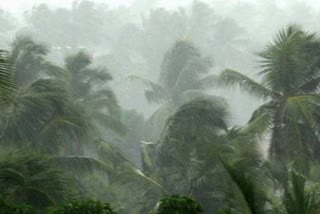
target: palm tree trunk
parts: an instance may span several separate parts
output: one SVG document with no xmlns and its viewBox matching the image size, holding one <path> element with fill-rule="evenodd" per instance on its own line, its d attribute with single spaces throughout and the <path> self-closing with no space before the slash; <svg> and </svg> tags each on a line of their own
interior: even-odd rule
<svg viewBox="0 0 320 214">
<path fill-rule="evenodd" d="M 284 118 L 285 114 L 284 113 L 284 106 L 285 102 L 283 100 L 279 105 L 274 115 L 273 122 L 274 126 L 272 130 L 272 133 L 271 142 L 269 154 L 270 158 L 274 160 L 283 161 L 286 159 L 287 155 L 287 151 L 283 137 L 282 130 L 283 132 Z"/>
</svg>

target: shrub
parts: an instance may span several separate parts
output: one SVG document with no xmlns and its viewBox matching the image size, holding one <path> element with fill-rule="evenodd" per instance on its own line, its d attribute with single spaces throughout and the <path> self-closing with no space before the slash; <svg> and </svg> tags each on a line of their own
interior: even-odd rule
<svg viewBox="0 0 320 214">
<path fill-rule="evenodd" d="M 199 203 L 192 199 L 187 197 L 174 195 L 172 196 L 168 196 L 162 199 L 155 213 L 153 214 L 169 214 L 167 213 L 174 214 L 195 214 L 202 213 L 202 209 Z"/>
<path fill-rule="evenodd" d="M 116 212 L 109 206 L 111 205 L 107 203 L 103 203 L 99 201 L 88 200 L 90 201 L 74 201 L 70 203 L 54 208 L 50 213 L 53 214 L 87 214 L 91 213 L 98 214 L 116 214 Z"/>
<path fill-rule="evenodd" d="M 10 203 L 5 202 L 2 197 L 1 199 L 0 197 L 0 214 L 34 214 L 35 212 L 30 206 L 22 205 L 18 205 Z"/>
</svg>

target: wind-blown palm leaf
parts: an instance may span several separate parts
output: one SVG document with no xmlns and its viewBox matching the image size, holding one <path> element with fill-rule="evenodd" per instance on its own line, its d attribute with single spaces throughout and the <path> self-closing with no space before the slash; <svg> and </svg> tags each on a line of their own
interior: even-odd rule
<svg viewBox="0 0 320 214">
<path fill-rule="evenodd" d="M 114 182 L 111 183 L 111 188 L 116 191 L 118 200 L 122 202 L 124 210 L 129 210 L 136 213 L 141 213 L 143 209 L 150 210 L 154 207 L 157 203 L 167 192 L 162 186 L 155 181 L 150 178 L 146 176 L 139 170 L 129 169 L 125 169 L 127 170 L 121 172 L 118 176 L 115 177 Z M 128 191 L 135 196 L 134 198 L 128 194 Z"/>
<path fill-rule="evenodd" d="M 165 103 L 154 112 L 152 116 L 146 121 L 144 131 L 145 129 L 144 140 L 149 141 L 157 141 L 161 135 L 161 134 L 164 130 L 165 125 L 168 118 L 173 115 L 177 108 L 175 104 L 171 102 L 166 102 L 168 103 Z"/>
<path fill-rule="evenodd" d="M 311 79 L 310 79 L 302 84 L 300 87 L 301 91 L 305 92 L 305 93 L 317 91 L 319 89 L 320 81 L 320 77 L 316 77 Z"/>
<path fill-rule="evenodd" d="M 136 206 L 141 208 L 140 203 L 147 197 L 153 198 L 151 199 L 153 207 L 158 199 L 164 194 L 165 190 L 155 181 L 145 175 L 130 162 L 122 153 L 117 147 L 112 144 L 107 142 L 102 139 L 96 139 L 94 143 L 97 149 L 98 153 L 98 157 L 100 161 L 108 166 L 108 177 L 110 181 L 111 188 L 114 189 L 117 196 L 121 203 L 127 208 L 131 207 Z M 136 196 L 134 197 L 128 196 L 128 190 Z"/>
<path fill-rule="evenodd" d="M 146 99 L 151 103 L 153 102 L 158 103 L 160 103 L 164 101 L 169 99 L 169 95 L 167 90 L 162 86 L 156 83 L 146 79 L 139 77 L 135 76 L 134 76 L 127 77 L 131 80 L 134 80 L 142 82 L 145 85 L 149 87 L 149 89 L 146 89 L 145 92 Z"/>
<path fill-rule="evenodd" d="M 105 90 L 101 91 L 96 92 L 98 93 L 93 93 L 88 96 L 88 98 L 86 98 L 82 101 L 78 102 L 81 104 L 87 109 L 95 109 L 97 112 L 97 110 L 106 111 L 115 118 L 118 118 L 119 120 L 120 114 L 120 107 L 116 100 L 115 96 L 107 94 L 111 90 Z"/>
<path fill-rule="evenodd" d="M 134 166 L 125 156 L 115 145 L 100 138 L 96 138 L 93 142 L 98 152 L 98 158 L 105 163 L 107 163 L 112 169 L 112 176 L 116 175 L 121 172 L 121 170 L 129 168 L 135 168 Z"/>
<path fill-rule="evenodd" d="M 36 136 L 34 140 L 33 145 L 41 151 L 45 151 L 48 153 L 55 153 L 61 150 L 62 146 L 66 144 L 70 143 L 70 141 L 77 141 L 86 135 L 89 129 L 91 128 L 86 119 L 83 115 L 77 115 L 76 114 L 72 115 L 58 116 L 52 118 L 49 122 L 48 120 L 45 125 L 41 127 Z"/>
<path fill-rule="evenodd" d="M 94 112 L 89 116 L 92 118 L 100 125 L 105 128 L 110 129 L 114 131 L 119 134 L 123 135 L 126 134 L 127 130 L 127 127 L 119 121 L 119 119 L 100 112 Z"/>
<path fill-rule="evenodd" d="M 316 192 L 316 189 L 312 189 L 308 190 L 307 187 L 306 179 L 304 176 L 293 169 L 289 170 L 291 185 L 288 190 L 287 188 L 284 195 L 284 203 L 287 213 L 294 214 L 315 214 L 320 212 L 320 202 L 318 198 L 318 196 Z"/>
<path fill-rule="evenodd" d="M 0 50 L 0 87 L 2 91 L 1 92 L 1 99 L 3 99 L 3 96 L 7 94 L 7 93 L 12 94 L 10 93 L 15 92 L 16 87 L 14 83 L 14 77 L 13 68 L 9 60 L 6 52 L 2 50 Z"/>
<path fill-rule="evenodd" d="M 79 173 L 88 172 L 94 172 L 97 170 L 107 174 L 107 175 L 111 175 L 113 171 L 112 166 L 111 166 L 104 162 L 100 161 L 97 159 L 91 157 L 81 156 L 54 156 L 56 157 L 49 158 L 48 161 L 56 166 L 66 170 Z"/>
<path fill-rule="evenodd" d="M 260 137 L 261 136 L 266 133 L 266 131 L 272 127 L 272 122 L 268 113 L 262 113 L 245 126 L 242 131 L 245 133 L 248 133 L 253 134 Z"/>
<path fill-rule="evenodd" d="M 46 158 L 34 153 L 30 153 L 14 151 L 12 153 L 2 154 L 0 164 L 0 188 L 3 195 L 10 201 L 17 203 L 27 204 L 39 208 L 43 208 L 63 202 L 71 198 L 72 194 L 72 185 L 66 175 L 52 166 L 52 165 L 48 163 Z"/>
<path fill-rule="evenodd" d="M 192 89 L 192 83 L 202 74 L 206 74 L 211 66 L 210 62 L 206 58 L 202 58 L 198 49 L 195 48 L 192 44 L 187 41 L 177 41 L 175 45 L 165 54 L 163 61 L 161 65 L 160 82 L 163 87 L 167 88 L 172 92 L 179 92 L 183 91 L 187 89 Z"/>
<path fill-rule="evenodd" d="M 38 78 L 40 74 L 41 68 L 45 63 L 46 61 L 44 57 L 47 55 L 48 51 L 47 47 L 45 45 L 36 43 L 29 37 L 22 36 L 16 38 L 12 45 L 12 49 L 10 57 L 14 64 L 15 76 L 16 83 L 20 86 L 26 86 L 30 84 Z"/>
<path fill-rule="evenodd" d="M 265 134 L 268 129 L 272 128 L 272 116 L 274 113 L 275 108 L 275 104 L 271 101 L 267 103 L 262 105 L 255 110 L 252 115 L 247 125 L 242 128 L 242 132 L 253 134 L 259 136 L 263 136 L 261 135 Z"/>
<path fill-rule="evenodd" d="M 260 98 L 264 98 L 265 99 L 269 98 L 273 96 L 273 92 L 268 89 L 262 85 L 258 83 L 244 75 L 238 72 L 228 69 L 227 69 L 220 74 L 220 78 L 219 79 L 221 84 L 224 85 L 229 86 L 233 86 L 237 84 L 241 87 L 240 88 Z"/>
<path fill-rule="evenodd" d="M 215 98 L 208 100 L 202 99 L 194 100 L 180 107 L 172 117 L 168 121 L 166 127 L 166 135 L 170 138 L 175 138 L 179 136 L 186 136 L 178 131 L 188 132 L 190 135 L 197 133 L 197 129 L 205 128 L 209 128 L 212 132 L 216 133 L 220 130 L 227 130 L 227 125 L 225 121 L 228 114 L 226 110 L 226 105 L 224 101 L 220 98 L 215 97 Z"/>
<path fill-rule="evenodd" d="M 257 177 L 255 178 L 247 172 L 242 168 L 237 167 L 237 165 L 232 163 L 228 160 L 221 159 L 221 161 L 224 167 L 229 175 L 231 179 L 236 185 L 240 191 L 243 198 L 247 206 L 249 213 L 254 214 L 262 214 L 264 213 L 263 209 L 267 199 L 264 191 L 262 190 L 263 186 L 258 186 L 261 185 L 261 180 L 257 185 L 257 181 L 259 181 Z M 243 209 L 242 212 L 246 212 Z"/>
<path fill-rule="evenodd" d="M 319 107 L 320 101 L 320 96 L 316 94 L 312 95 L 313 94 L 309 94 L 307 95 L 297 96 L 293 96 L 287 99 L 286 104 L 286 111 L 290 120 L 299 122 L 298 121 L 302 120 L 308 123 L 312 127 L 313 127 L 315 122 L 314 117 L 314 112 L 317 112 L 320 106 Z"/>
<path fill-rule="evenodd" d="M 260 64 L 262 69 L 259 74 L 263 76 L 263 84 L 266 85 L 274 91 L 281 91 L 287 93 L 297 89 L 304 82 L 312 76 L 317 75 L 319 67 L 319 58 L 317 55 L 320 49 L 319 40 L 314 34 L 309 34 L 302 31 L 301 27 L 294 25 L 292 25 L 281 31 L 280 31 L 274 42 L 268 46 L 264 51 L 259 54 L 261 58 Z"/>
</svg>

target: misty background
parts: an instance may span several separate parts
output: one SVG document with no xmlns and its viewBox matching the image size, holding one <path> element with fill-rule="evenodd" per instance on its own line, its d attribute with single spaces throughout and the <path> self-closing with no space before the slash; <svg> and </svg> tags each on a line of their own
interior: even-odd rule
<svg viewBox="0 0 320 214">
<path fill-rule="evenodd" d="M 179 39 L 189 40 L 200 49 L 203 55 L 210 57 L 213 63 L 211 73 L 218 73 L 225 68 L 232 68 L 249 75 L 255 71 L 256 61 L 255 53 L 262 49 L 265 45 L 279 29 L 289 23 L 302 24 L 306 30 L 315 30 L 318 26 L 320 3 L 316 1 L 237 1 L 233 0 L 225 1 L 195 1 L 135 0 L 109 1 L 64 1 L 17 0 L 13 1 L 1 1 L 0 6 L 0 42 L 1 48 L 7 48 L 18 34 L 31 35 L 33 39 L 49 46 L 50 50 L 49 58 L 61 65 L 65 56 L 75 52 L 80 49 L 84 49 L 91 54 L 95 62 L 106 67 L 115 79 L 112 84 L 121 105 L 127 109 L 134 109 L 149 117 L 158 106 L 148 105 L 144 97 L 144 86 L 138 81 L 130 80 L 129 76 L 137 76 L 154 81 L 158 79 L 160 66 L 164 53 Z M 223 95 L 228 101 L 232 109 L 234 124 L 240 125 L 246 122 L 259 101 L 248 97 L 244 93 L 240 94 L 237 90 L 227 91 L 216 88 L 209 92 L 213 94 Z"/>
<path fill-rule="evenodd" d="M 252 187 L 246 176 L 250 175 L 259 188 L 266 184 L 266 192 L 275 199 L 275 209 L 282 208 L 289 195 L 286 191 L 295 186 L 290 183 L 295 176 L 305 179 L 310 169 L 310 183 L 314 182 L 320 195 L 320 166 L 316 161 L 320 156 L 319 125 L 320 45 L 319 33 L 320 2 L 315 0 L 267 0 L 92 0 L 0 0 L 0 71 L 7 75 L 0 76 L 0 86 L 4 84 L 0 100 L 9 105 L 2 105 L 0 143 L 3 152 L 0 156 L 0 190 L 8 195 L 7 201 L 11 200 L 11 190 L 17 195 L 13 202 L 20 201 L 20 190 L 15 185 L 7 187 L 7 176 L 20 176 L 21 167 L 26 178 L 21 185 L 27 191 L 31 182 L 36 187 L 41 183 L 38 179 L 38 173 L 56 200 L 37 208 L 43 211 L 55 205 L 66 203 L 73 197 L 62 184 L 60 191 L 67 194 L 62 198 L 58 188 L 52 188 L 51 181 L 57 178 L 65 179 L 70 176 L 48 174 L 44 171 L 51 168 L 44 164 L 31 180 L 29 168 L 24 166 L 31 158 L 35 164 L 53 161 L 52 169 L 60 167 L 76 181 L 69 187 L 79 199 L 96 199 L 111 203 L 120 214 L 153 212 L 161 197 L 170 194 L 192 196 L 203 204 L 206 213 L 212 213 L 229 206 L 229 199 L 234 197 L 236 206 L 244 198 L 236 192 L 244 185 L 239 180 Z M 293 162 L 298 163 L 301 175 L 288 175 Z M 22 201 L 37 207 L 38 200 L 28 201 L 30 197 L 26 196 Z M 12 164 L 16 173 L 11 174 L 6 171 Z M 252 190 L 253 198 L 253 207 L 258 207 L 255 200 L 256 192 Z M 306 203 L 293 201 L 289 208 Z M 268 209 L 265 202 L 258 209 Z M 26 154 L 15 152 L 20 149 L 26 150 Z M 249 200 L 238 207 L 247 207 Z M 320 211 L 320 199 L 316 203 Z M 226 160 L 234 163 L 229 166 Z M 6 76 L 8 81 L 2 81 Z"/>
</svg>

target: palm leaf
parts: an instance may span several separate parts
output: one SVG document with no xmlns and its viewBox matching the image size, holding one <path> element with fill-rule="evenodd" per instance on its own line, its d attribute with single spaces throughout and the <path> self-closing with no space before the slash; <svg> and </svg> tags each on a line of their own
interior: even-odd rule
<svg viewBox="0 0 320 214">
<path fill-rule="evenodd" d="M 140 77 L 134 76 L 133 76 L 128 77 L 132 80 L 137 80 L 149 87 L 149 89 L 145 90 L 145 94 L 146 98 L 149 102 L 153 102 L 158 103 L 169 99 L 169 96 L 167 90 L 160 85 L 149 80 L 144 79 Z"/>
<path fill-rule="evenodd" d="M 245 90 L 249 93 L 254 95 L 260 98 L 266 99 L 271 97 L 274 96 L 274 93 L 262 85 L 242 74 L 238 72 L 233 70 L 227 69 L 221 73 L 219 79 L 221 84 L 226 86 L 230 86 L 239 85 L 241 89 Z"/>
<path fill-rule="evenodd" d="M 103 162 L 91 157 L 79 156 L 60 156 L 62 157 L 56 156 L 58 157 L 52 157 L 48 159 L 49 163 L 57 166 L 63 169 L 70 171 L 79 173 L 88 172 L 93 172 L 97 170 L 98 170 L 107 174 L 108 175 L 113 172 L 112 166 L 108 165 L 107 163 Z"/>
</svg>

